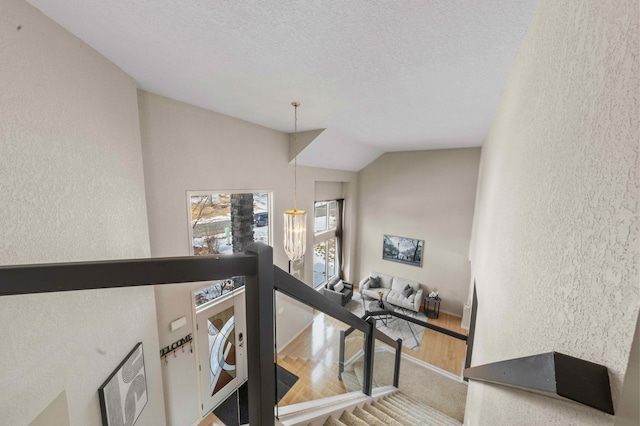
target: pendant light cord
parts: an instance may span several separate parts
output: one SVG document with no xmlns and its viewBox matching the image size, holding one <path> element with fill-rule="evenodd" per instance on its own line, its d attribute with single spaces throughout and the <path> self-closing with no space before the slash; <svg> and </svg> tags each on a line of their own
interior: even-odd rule
<svg viewBox="0 0 640 426">
<path fill-rule="evenodd" d="M 297 107 L 300 105 L 296 102 L 291 103 L 294 107 L 294 212 L 297 211 Z"/>
</svg>

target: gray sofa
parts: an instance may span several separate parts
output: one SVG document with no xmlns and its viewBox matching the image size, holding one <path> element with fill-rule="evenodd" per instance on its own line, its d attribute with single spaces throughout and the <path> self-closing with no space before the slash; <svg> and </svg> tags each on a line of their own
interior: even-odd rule
<svg viewBox="0 0 640 426">
<path fill-rule="evenodd" d="M 372 299 L 379 299 L 378 291 L 383 293 L 382 300 L 393 305 L 419 312 L 422 303 L 424 291 L 420 283 L 406 279 L 373 272 L 359 282 L 359 291 L 364 300 L 365 297 Z M 378 277 L 380 287 L 376 288 L 371 288 L 371 277 Z M 414 290 L 409 297 L 405 297 L 403 292 L 408 284 Z"/>
</svg>

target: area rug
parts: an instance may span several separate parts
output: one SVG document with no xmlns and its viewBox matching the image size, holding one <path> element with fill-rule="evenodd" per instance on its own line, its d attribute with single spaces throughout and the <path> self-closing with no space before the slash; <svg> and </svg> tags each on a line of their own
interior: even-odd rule
<svg viewBox="0 0 640 426">
<path fill-rule="evenodd" d="M 425 327 L 418 325 L 396 317 L 381 317 L 376 317 L 376 328 L 383 332 L 394 340 L 401 339 L 403 346 L 417 352 L 420 347 L 424 333 Z M 352 300 L 345 305 L 345 308 L 360 318 L 364 315 L 365 309 L 369 309 L 369 305 L 376 300 L 365 298 L 364 302 L 359 293 L 354 293 Z M 396 312 L 422 321 L 427 323 L 427 317 L 421 312 L 417 312 L 401 308 L 396 308 Z"/>
</svg>

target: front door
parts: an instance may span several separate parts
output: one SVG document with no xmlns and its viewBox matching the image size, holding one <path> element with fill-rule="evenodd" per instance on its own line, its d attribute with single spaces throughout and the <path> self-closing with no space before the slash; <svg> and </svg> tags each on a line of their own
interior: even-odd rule
<svg viewBox="0 0 640 426">
<path fill-rule="evenodd" d="M 246 380 L 247 368 L 245 336 L 246 336 L 244 286 L 234 290 L 197 308 L 196 314 L 199 357 L 199 371 L 203 414 L 206 414 L 222 402 Z"/>
</svg>

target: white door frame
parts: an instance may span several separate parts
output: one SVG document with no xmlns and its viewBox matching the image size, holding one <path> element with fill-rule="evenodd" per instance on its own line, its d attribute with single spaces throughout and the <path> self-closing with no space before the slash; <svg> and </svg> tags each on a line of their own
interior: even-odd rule
<svg viewBox="0 0 640 426">
<path fill-rule="evenodd" d="M 244 286 L 197 307 L 195 305 L 195 293 L 206 287 L 210 286 L 213 282 L 206 282 L 203 286 L 192 292 L 193 320 L 195 331 L 194 336 L 196 351 L 195 363 L 197 382 L 197 390 L 200 419 L 202 419 L 247 379 L 246 332 L 246 315 L 245 292 Z M 210 311 L 212 307 L 217 311 L 222 311 L 230 307 L 234 306 L 236 365 L 236 378 L 217 393 L 218 399 L 214 398 L 213 402 L 209 401 L 208 407 L 204 407 L 205 401 L 203 394 L 204 380 L 202 370 L 208 369 L 208 356 L 203 360 L 202 355 L 206 349 L 208 354 L 208 343 L 206 348 L 202 347 L 201 331 L 198 319 L 207 318 L 216 313 Z"/>
</svg>

